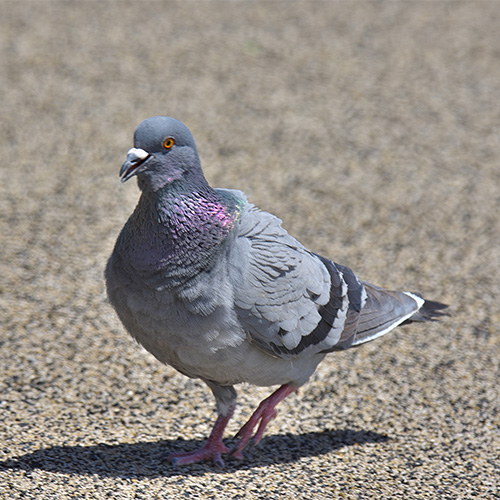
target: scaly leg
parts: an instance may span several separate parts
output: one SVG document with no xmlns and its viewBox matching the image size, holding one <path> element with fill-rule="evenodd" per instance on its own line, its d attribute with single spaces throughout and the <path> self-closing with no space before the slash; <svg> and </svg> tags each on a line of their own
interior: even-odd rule
<svg viewBox="0 0 500 500">
<path fill-rule="evenodd" d="M 253 438 L 253 445 L 257 445 L 262 438 L 267 425 L 276 415 L 275 406 L 296 390 L 296 387 L 286 384 L 278 389 L 270 396 L 262 401 L 257 409 L 243 427 L 239 431 L 236 436 L 240 438 L 238 443 L 231 452 L 232 456 L 238 459 L 243 459 L 243 450 L 252 436 L 254 428 L 259 424 L 256 432 Z"/>
</svg>

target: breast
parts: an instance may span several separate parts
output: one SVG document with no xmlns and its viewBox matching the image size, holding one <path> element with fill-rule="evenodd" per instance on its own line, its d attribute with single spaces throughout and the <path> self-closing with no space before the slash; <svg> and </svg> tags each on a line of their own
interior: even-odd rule
<svg viewBox="0 0 500 500">
<path fill-rule="evenodd" d="M 109 298 L 125 328 L 142 346 L 162 362 L 170 365 L 191 377 L 206 377 L 213 373 L 213 365 L 224 365 L 232 364 L 230 351 L 237 349 L 246 341 L 246 337 L 235 315 L 232 305 L 232 291 L 227 281 L 223 279 L 224 269 L 217 269 L 203 277 L 199 276 L 174 288 L 163 286 L 160 279 L 156 286 L 151 286 L 151 281 L 144 279 L 124 264 L 119 255 L 114 255 L 109 261 L 106 272 L 107 289 Z"/>
</svg>

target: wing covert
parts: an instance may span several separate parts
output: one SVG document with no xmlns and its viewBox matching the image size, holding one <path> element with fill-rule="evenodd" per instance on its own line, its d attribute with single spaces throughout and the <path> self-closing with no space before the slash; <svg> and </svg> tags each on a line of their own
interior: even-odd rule
<svg viewBox="0 0 500 500">
<path fill-rule="evenodd" d="M 234 243 L 233 266 L 231 273 L 233 278 L 235 307 L 239 320 L 253 343 L 273 356 L 291 358 L 301 355 L 312 355 L 332 349 L 339 341 L 344 343 L 343 332 L 347 321 L 353 336 L 357 316 L 353 319 L 353 310 L 358 316 L 361 305 L 361 284 L 348 268 L 343 268 L 310 252 L 284 230 L 279 219 L 248 204 L 244 209 L 240 219 Z M 357 291 L 350 290 L 349 283 L 356 279 Z M 354 295 L 359 296 L 358 305 L 350 300 Z"/>
</svg>

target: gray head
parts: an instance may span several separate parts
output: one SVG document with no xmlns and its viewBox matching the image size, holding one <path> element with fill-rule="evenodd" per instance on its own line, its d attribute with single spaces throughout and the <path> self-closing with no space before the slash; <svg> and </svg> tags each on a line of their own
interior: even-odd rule
<svg viewBox="0 0 500 500">
<path fill-rule="evenodd" d="M 196 180 L 205 184 L 194 139 L 188 128 L 181 122 L 170 117 L 156 116 L 145 120 L 139 124 L 134 135 L 134 147 L 128 151 L 127 158 L 120 170 L 122 183 L 134 176 L 138 177 L 139 187 L 143 190 L 148 187 L 155 191 L 169 184 L 185 179 Z"/>
</svg>

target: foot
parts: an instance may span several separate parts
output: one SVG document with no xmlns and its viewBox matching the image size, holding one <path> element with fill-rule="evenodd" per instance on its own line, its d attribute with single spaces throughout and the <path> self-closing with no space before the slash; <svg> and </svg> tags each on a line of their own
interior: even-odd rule
<svg viewBox="0 0 500 500">
<path fill-rule="evenodd" d="M 253 446 L 258 445 L 262 438 L 268 423 L 277 416 L 275 409 L 276 405 L 297 389 L 289 385 L 285 384 L 278 389 L 270 396 L 261 402 L 257 409 L 243 427 L 239 431 L 236 436 L 239 440 L 236 446 L 232 449 L 231 454 L 235 459 L 244 459 L 243 451 L 252 437 L 254 429 L 258 425 L 257 431 L 253 437 Z"/>
<path fill-rule="evenodd" d="M 235 405 L 233 404 L 226 415 L 220 415 L 217 419 L 210 435 L 206 443 L 199 449 L 191 452 L 183 453 L 173 453 L 168 456 L 174 466 L 191 464 L 206 461 L 211 461 L 216 465 L 222 467 L 225 465 L 221 455 L 230 453 L 230 449 L 223 444 L 222 437 L 225 429 L 234 411 Z"/>
<path fill-rule="evenodd" d="M 222 440 L 217 442 L 209 440 L 204 446 L 197 450 L 185 453 L 174 453 L 169 455 L 169 458 L 174 466 L 179 466 L 202 462 L 203 461 L 212 461 L 216 466 L 224 467 L 224 461 L 221 455 L 230 453 L 230 449 L 223 444 Z"/>
</svg>

